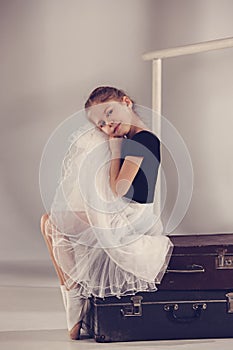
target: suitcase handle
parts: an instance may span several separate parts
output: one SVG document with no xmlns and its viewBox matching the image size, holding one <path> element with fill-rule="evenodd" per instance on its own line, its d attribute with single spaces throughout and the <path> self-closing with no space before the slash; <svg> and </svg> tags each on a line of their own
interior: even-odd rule
<svg viewBox="0 0 233 350">
<path fill-rule="evenodd" d="M 204 267 L 200 265 L 192 264 L 193 265 L 189 265 L 184 269 L 170 269 L 168 268 L 166 272 L 169 273 L 204 273 L 205 271 Z"/>
<path fill-rule="evenodd" d="M 200 318 L 201 315 L 203 310 L 206 310 L 207 306 L 207 304 L 205 303 L 196 303 L 198 304 L 193 304 L 192 307 L 193 312 L 192 316 L 188 317 L 181 317 L 177 315 L 175 311 L 177 311 L 179 307 L 178 304 L 167 304 L 164 306 L 164 310 L 168 312 L 168 318 L 172 321 L 174 321 L 180 323 L 190 323 Z"/>
</svg>

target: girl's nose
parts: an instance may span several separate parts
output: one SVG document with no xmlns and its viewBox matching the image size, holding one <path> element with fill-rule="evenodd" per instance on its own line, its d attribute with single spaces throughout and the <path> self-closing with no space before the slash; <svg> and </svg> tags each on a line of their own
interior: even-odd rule
<svg viewBox="0 0 233 350">
<path fill-rule="evenodd" d="M 108 121 L 110 122 L 106 122 L 103 128 L 107 134 L 109 134 L 113 133 L 114 129 L 114 122 L 112 121 Z"/>
<path fill-rule="evenodd" d="M 108 125 L 111 126 L 115 123 L 113 121 L 109 121 L 105 123 Z"/>
<path fill-rule="evenodd" d="M 114 125 L 113 121 L 110 121 L 106 123 L 108 130 L 111 131 L 113 129 Z"/>
</svg>

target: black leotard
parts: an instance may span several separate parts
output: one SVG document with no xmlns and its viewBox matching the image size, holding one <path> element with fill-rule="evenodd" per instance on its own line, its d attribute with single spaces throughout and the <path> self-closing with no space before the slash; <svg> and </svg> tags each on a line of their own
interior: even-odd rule
<svg viewBox="0 0 233 350">
<path fill-rule="evenodd" d="M 153 202 L 154 198 L 155 185 L 157 180 L 158 170 L 160 162 L 160 142 L 156 135 L 151 132 L 146 130 L 142 130 L 137 133 L 130 139 L 123 139 L 122 143 L 121 154 L 121 166 L 124 160 L 127 155 L 138 156 L 142 156 L 144 157 L 138 172 L 135 177 L 128 191 L 124 196 L 137 202 L 142 203 L 149 203 Z"/>
</svg>

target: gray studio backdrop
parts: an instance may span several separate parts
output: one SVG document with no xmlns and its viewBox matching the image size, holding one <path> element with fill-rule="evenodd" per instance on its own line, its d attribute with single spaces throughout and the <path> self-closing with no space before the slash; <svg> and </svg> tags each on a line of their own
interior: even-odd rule
<svg viewBox="0 0 233 350">
<path fill-rule="evenodd" d="M 39 190 L 39 165 L 44 146 L 54 129 L 64 120 L 77 111 L 81 109 L 90 91 L 99 85 L 109 84 L 124 89 L 138 104 L 151 107 L 151 63 L 142 60 L 142 54 L 149 51 L 233 36 L 233 2 L 229 0 L 159 0 L 91 0 L 0 0 L 1 75 L 1 172 L 0 176 L 1 202 L 1 234 L 0 259 L 12 260 L 50 259 L 39 229 L 40 217 L 44 211 Z M 163 115 L 171 121 L 183 137 L 191 154 L 194 170 L 194 191 L 190 206 L 183 220 L 173 233 L 194 233 L 233 232 L 232 208 L 233 204 L 233 168 L 232 159 L 233 139 L 232 135 L 233 123 L 233 48 L 219 51 L 169 59 L 163 63 Z M 168 153 L 164 150 L 163 164 L 167 172 L 168 194 L 164 216 L 168 217 L 173 207 L 177 188 L 177 176 L 175 167 Z"/>
</svg>

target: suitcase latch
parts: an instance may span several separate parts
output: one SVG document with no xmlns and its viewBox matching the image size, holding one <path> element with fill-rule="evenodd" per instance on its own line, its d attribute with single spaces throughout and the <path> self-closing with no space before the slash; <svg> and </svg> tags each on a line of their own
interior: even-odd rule
<svg viewBox="0 0 233 350">
<path fill-rule="evenodd" d="M 133 296 L 132 298 L 131 296 L 132 305 L 129 305 L 125 306 L 121 309 L 121 313 L 124 317 L 141 316 L 142 316 L 142 306 L 141 302 L 143 298 L 142 296 Z"/>
<path fill-rule="evenodd" d="M 226 255 L 227 249 L 223 249 L 219 251 L 218 250 L 218 255 L 215 260 L 215 265 L 216 269 L 233 269 L 233 256 L 231 255 Z"/>
<path fill-rule="evenodd" d="M 228 313 L 233 313 L 233 293 L 231 292 L 232 293 L 228 293 L 226 294 L 227 300 L 227 309 Z"/>
</svg>

